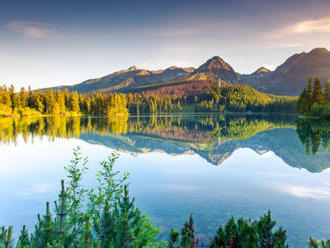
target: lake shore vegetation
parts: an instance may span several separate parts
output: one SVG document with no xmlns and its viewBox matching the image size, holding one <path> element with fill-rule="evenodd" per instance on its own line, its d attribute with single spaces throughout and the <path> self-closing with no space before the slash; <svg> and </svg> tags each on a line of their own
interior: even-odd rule
<svg viewBox="0 0 330 248">
<path fill-rule="evenodd" d="M 53 248 L 57 247 L 62 248 L 71 247 L 84 248 L 95 247 L 104 248 L 119 247 L 123 248 L 148 247 L 191 248 L 197 247 L 222 248 L 242 248 L 249 247 L 288 248 L 287 239 L 287 231 L 282 228 L 276 226 L 276 222 L 272 220 L 270 211 L 256 220 L 245 219 L 241 218 L 237 220 L 231 217 L 224 226 L 219 226 L 215 234 L 209 241 L 201 240 L 195 232 L 194 223 L 192 215 L 179 232 L 171 228 L 168 240 L 159 240 L 160 230 L 153 225 L 150 219 L 135 206 L 135 199 L 130 196 L 129 191 L 128 174 L 122 174 L 115 169 L 115 163 L 118 157 L 115 153 L 111 154 L 108 159 L 100 163 L 99 170 L 96 175 L 98 184 L 96 188 L 87 189 L 82 186 L 82 180 L 88 169 L 88 159 L 83 157 L 78 147 L 73 152 L 74 156 L 69 165 L 65 167 L 68 175 L 66 180 L 61 180 L 61 190 L 52 210 L 48 201 L 46 205 L 46 212 L 42 215 L 38 214 L 37 223 L 34 230 L 30 233 L 24 225 L 16 242 L 13 237 L 13 227 L 2 227 L 0 231 L 0 248 Z M 316 241 L 310 237 L 309 246 L 315 248 L 330 248 L 330 241 Z"/>
<path fill-rule="evenodd" d="M 199 81 L 197 82 L 190 82 L 183 85 L 172 85 L 134 93 L 116 93 L 104 91 L 98 91 L 80 94 L 76 91 L 70 92 L 66 89 L 62 91 L 49 88 L 49 89 L 33 91 L 29 89 L 22 88 L 17 92 L 13 86 L 7 88 L 6 86 L 0 87 L 0 116 L 57 116 L 100 115 L 114 116 L 118 115 L 127 116 L 131 114 L 135 115 L 169 113 L 189 113 L 203 112 L 228 113 L 232 112 L 255 113 L 295 113 L 297 97 L 276 96 L 262 93 L 246 85 L 221 85 L 206 81 Z"/>
<path fill-rule="evenodd" d="M 327 80 L 323 88 L 321 81 L 316 77 L 313 83 L 313 79 L 311 76 L 308 81 L 307 87 L 302 92 L 297 103 L 298 107 L 298 112 L 302 115 L 308 117 L 314 117 L 326 119 L 330 119 L 330 80 Z"/>
<path fill-rule="evenodd" d="M 56 91 L 51 89 L 33 91 L 30 89 L 21 88 L 17 93 L 12 85 L 10 88 L 4 86 L 0 88 L 0 116 L 57 116 L 55 115 L 64 116 L 78 116 L 83 114 L 96 115 L 106 115 L 111 116 L 120 115 L 127 116 L 128 114 L 126 99 L 125 95 L 120 93 L 112 94 L 107 94 L 100 91 L 95 93 L 85 94 L 80 94 L 77 92 L 69 92 L 68 90 L 60 91 L 61 90 Z"/>
</svg>

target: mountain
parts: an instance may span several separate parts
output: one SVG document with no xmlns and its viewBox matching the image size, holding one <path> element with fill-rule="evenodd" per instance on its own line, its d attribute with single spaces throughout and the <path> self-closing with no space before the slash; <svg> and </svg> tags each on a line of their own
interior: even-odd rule
<svg viewBox="0 0 330 248">
<path fill-rule="evenodd" d="M 255 87 L 259 82 L 264 81 L 265 78 L 271 74 L 271 71 L 268 69 L 264 67 L 261 67 L 251 74 L 242 74 L 241 73 L 240 78 L 238 81 L 239 83 L 246 84 L 250 86 Z"/>
<path fill-rule="evenodd" d="M 235 72 L 233 68 L 226 62 L 221 58 L 218 56 L 216 56 L 206 61 L 207 62 L 203 64 L 193 72 L 192 72 L 190 77 L 189 78 L 190 80 L 194 80 L 198 79 L 203 80 L 207 79 L 210 80 L 223 81 L 229 83 L 237 83 L 239 79 L 239 74 Z"/>
<path fill-rule="evenodd" d="M 163 70 L 158 70 L 154 71 L 142 69 L 133 66 L 125 70 L 118 71 L 103 77 L 88 80 L 76 85 L 55 87 L 55 89 L 69 89 L 70 91 L 87 92 L 98 90 L 108 91 L 137 92 L 171 85 L 176 87 L 181 86 L 190 82 L 213 82 L 215 83 L 224 82 L 232 84 L 245 84 L 265 93 L 296 96 L 300 94 L 307 83 L 308 77 L 313 76 L 317 76 L 323 81 L 330 79 L 330 52 L 325 48 L 316 48 L 307 53 L 305 52 L 291 56 L 281 65 L 277 67 L 275 71 L 271 71 L 265 67 L 261 67 L 251 74 L 239 74 L 226 62 L 218 56 L 211 58 L 196 69 L 191 67 L 185 68 L 173 66 Z"/>
<path fill-rule="evenodd" d="M 173 128 L 170 132 L 156 132 L 147 129 L 145 132 L 137 133 L 128 133 L 124 135 L 109 135 L 105 136 L 94 133 L 82 134 L 79 138 L 93 144 L 99 144 L 114 149 L 135 155 L 152 152 L 162 152 L 173 155 L 192 154 L 197 154 L 209 162 L 214 165 L 220 165 L 234 153 L 237 149 L 248 148 L 261 155 L 267 152 L 272 151 L 286 163 L 291 167 L 302 168 L 314 173 L 321 172 L 329 167 L 329 152 L 326 152 L 322 147 L 316 155 L 307 155 L 306 150 L 295 130 L 291 128 L 281 128 L 267 129 L 247 138 L 238 138 L 224 139 L 222 142 L 220 136 L 218 142 L 214 142 L 206 133 L 201 132 L 196 135 L 196 131 L 188 130 L 184 130 L 184 135 L 178 135 L 182 130 Z"/>
<path fill-rule="evenodd" d="M 264 76 L 269 74 L 271 71 L 268 69 L 264 67 L 260 67 L 260 68 L 256 70 L 256 71 L 251 74 L 251 76 L 258 77 L 264 77 Z"/>
<path fill-rule="evenodd" d="M 298 54 L 296 54 L 288 58 L 282 65 L 278 66 L 276 70 L 272 72 L 267 72 L 265 76 L 257 80 L 252 75 L 246 76 L 242 76 L 239 82 L 246 84 L 264 92 L 281 95 L 290 95 L 294 96 L 299 95 L 307 84 L 308 77 L 312 76 L 315 77 L 319 77 L 323 82 L 330 79 L 330 52 L 325 48 L 316 48 L 307 53 L 305 52 Z"/>
<path fill-rule="evenodd" d="M 152 71 L 150 70 L 140 69 L 135 66 L 133 66 L 127 69 L 118 71 L 103 77 L 88 80 L 76 85 L 70 86 L 61 86 L 54 88 L 62 90 L 66 88 L 70 91 L 77 91 L 81 93 L 93 91 L 97 90 L 112 91 L 120 91 L 124 89 L 128 90 L 138 86 L 147 85 L 153 83 L 168 81 L 181 77 L 188 75 L 196 69 L 191 67 L 184 68 L 172 66 L 164 70 L 158 70 Z"/>
</svg>

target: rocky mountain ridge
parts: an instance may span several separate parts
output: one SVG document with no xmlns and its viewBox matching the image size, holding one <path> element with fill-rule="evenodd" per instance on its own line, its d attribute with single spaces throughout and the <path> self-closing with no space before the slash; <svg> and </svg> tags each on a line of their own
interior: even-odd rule
<svg viewBox="0 0 330 248">
<path fill-rule="evenodd" d="M 203 64 L 196 69 L 192 67 L 180 67 L 172 66 L 162 70 L 152 70 L 140 69 L 134 66 L 127 69 L 118 71 L 103 77 L 87 80 L 79 84 L 71 86 L 60 86 L 53 89 L 62 89 L 66 88 L 71 91 L 88 92 L 97 90 L 129 92 L 141 86 L 151 86 L 155 84 L 161 87 L 169 82 L 182 82 L 204 80 L 223 82 L 234 84 L 245 84 L 255 88 L 260 91 L 273 94 L 295 96 L 300 94 L 306 85 L 307 79 L 311 76 L 315 77 L 317 76 L 323 81 L 330 79 L 330 52 L 325 48 L 316 48 L 308 52 L 303 52 L 299 54 L 295 54 L 287 59 L 284 63 L 277 67 L 275 71 L 271 71 L 265 67 L 261 67 L 251 74 L 241 74 L 235 71 L 232 66 L 219 56 L 215 56 L 209 59 Z"/>
</svg>

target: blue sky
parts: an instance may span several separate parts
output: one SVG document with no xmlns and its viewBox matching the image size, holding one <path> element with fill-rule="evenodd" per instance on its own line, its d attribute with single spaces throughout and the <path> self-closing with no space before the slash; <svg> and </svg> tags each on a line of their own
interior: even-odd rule
<svg viewBox="0 0 330 248">
<path fill-rule="evenodd" d="M 103 1 L 69 0 L 63 1 L 29 0 L 1 0 L 0 8 L 0 84 L 13 84 L 17 87 L 30 85 L 34 88 L 66 84 L 74 84 L 90 78 L 99 77 L 135 64 L 139 68 L 154 69 L 165 68 L 172 65 L 197 67 L 211 57 L 218 55 L 230 63 L 238 73 L 251 73 L 259 67 L 264 66 L 274 69 L 292 54 L 310 50 L 315 47 L 323 47 L 330 48 L 330 0 L 276 0 L 194 1 L 152 0 L 128 1 Z"/>
</svg>

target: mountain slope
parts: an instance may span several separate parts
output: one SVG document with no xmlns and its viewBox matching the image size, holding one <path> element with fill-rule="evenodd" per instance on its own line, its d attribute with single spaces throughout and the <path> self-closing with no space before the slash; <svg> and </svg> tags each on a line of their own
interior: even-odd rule
<svg viewBox="0 0 330 248">
<path fill-rule="evenodd" d="M 256 80 L 250 77 L 242 76 L 240 82 L 251 86 L 261 91 L 274 94 L 285 95 L 300 95 L 304 87 L 306 87 L 308 77 L 312 76 L 315 77 L 319 77 L 323 81 L 330 79 L 330 51 L 324 48 L 316 48 L 307 53 L 305 52 L 291 56 L 273 72 L 268 73 L 265 77 L 260 78 L 260 80 Z"/>
<path fill-rule="evenodd" d="M 87 92 L 98 90 L 109 91 L 133 92 L 138 92 L 148 88 L 158 87 L 162 87 L 170 85 L 180 85 L 192 81 L 197 82 L 201 81 L 216 82 L 216 83 L 223 82 L 234 84 L 245 84 L 265 93 L 296 96 L 301 93 L 306 84 L 308 77 L 313 76 L 317 76 L 323 81 L 330 79 L 330 52 L 324 48 L 316 48 L 307 53 L 305 52 L 291 56 L 281 65 L 277 67 L 276 71 L 271 71 L 264 67 L 262 67 L 250 74 L 239 74 L 226 62 L 218 56 L 213 57 L 200 66 L 196 70 L 192 67 L 186 68 L 177 67 L 173 66 L 163 70 L 152 71 L 138 68 L 134 66 L 108 75 L 104 77 L 89 80 L 73 86 L 61 86 L 54 89 L 63 89 L 68 88 L 70 91 Z"/>
<path fill-rule="evenodd" d="M 135 66 L 133 66 L 125 70 L 118 71 L 103 77 L 94 79 L 87 80 L 79 84 L 71 86 L 59 86 L 54 89 L 60 89 L 62 90 L 66 88 L 72 91 L 77 91 L 81 93 L 93 91 L 97 90 L 112 91 L 118 91 L 124 89 L 131 89 L 138 86 L 147 85 L 153 83 L 168 81 L 181 77 L 188 75 L 196 69 L 192 68 L 193 67 L 185 68 L 177 67 L 173 66 L 168 68 L 164 70 L 150 71 L 151 70 L 140 69 Z"/>
<path fill-rule="evenodd" d="M 206 61 L 208 62 L 203 64 L 193 72 L 192 72 L 190 77 L 188 78 L 191 80 L 211 80 L 222 81 L 230 83 L 237 83 L 239 78 L 239 74 L 235 72 L 233 68 L 226 62 L 221 58 L 218 56 L 216 56 Z"/>
</svg>

